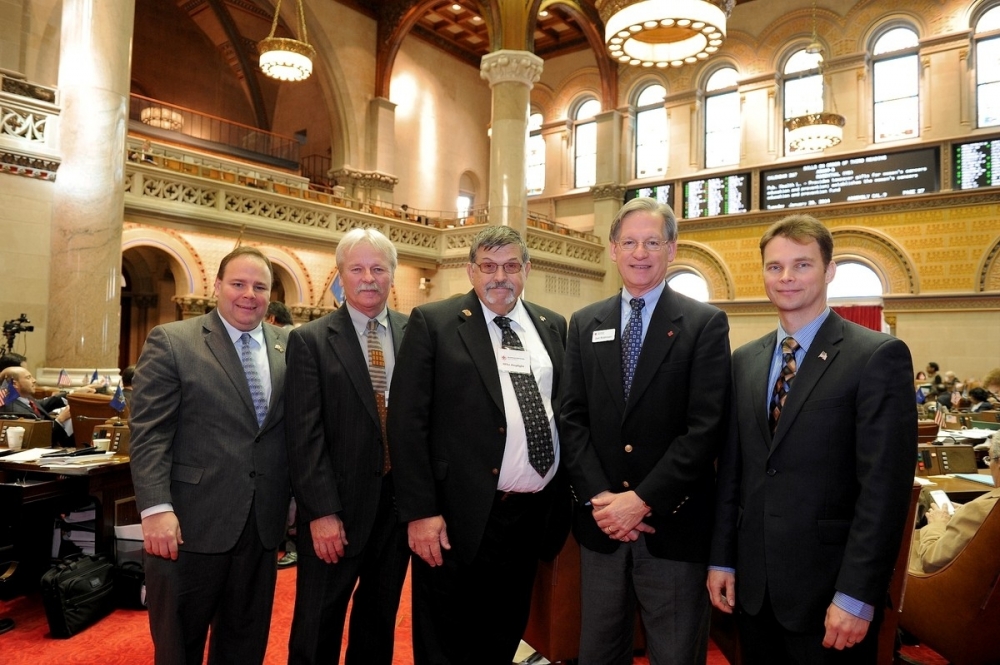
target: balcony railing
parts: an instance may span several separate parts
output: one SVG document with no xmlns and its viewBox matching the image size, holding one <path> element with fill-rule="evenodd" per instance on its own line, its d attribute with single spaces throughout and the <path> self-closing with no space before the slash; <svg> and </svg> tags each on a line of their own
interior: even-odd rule
<svg viewBox="0 0 1000 665">
<path fill-rule="evenodd" d="M 131 130 L 165 140 L 286 169 L 298 169 L 300 144 L 296 139 L 138 95 L 131 93 L 129 117 Z"/>
</svg>

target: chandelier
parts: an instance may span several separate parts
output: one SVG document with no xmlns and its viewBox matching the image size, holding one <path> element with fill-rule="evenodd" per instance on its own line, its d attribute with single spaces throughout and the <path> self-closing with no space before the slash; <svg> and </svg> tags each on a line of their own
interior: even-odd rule
<svg viewBox="0 0 1000 665">
<path fill-rule="evenodd" d="M 599 0 L 596 4 L 605 26 L 605 39 L 609 54 L 618 62 L 635 66 L 664 68 L 668 66 L 678 67 L 706 59 L 719 48 L 726 36 L 726 22 L 737 0 L 637 0 Z"/>
<path fill-rule="evenodd" d="M 827 79 L 824 65 L 823 48 L 818 38 L 816 26 L 816 5 L 814 0 L 812 7 L 812 39 L 804 51 L 818 58 L 819 75 L 822 79 L 823 91 L 823 110 L 818 113 L 810 113 L 785 120 L 784 125 L 787 132 L 789 150 L 793 152 L 812 152 L 821 151 L 839 144 L 843 141 L 843 128 L 845 124 L 845 118 L 836 112 L 836 104 L 832 87 Z M 827 111 L 825 99 L 828 89 L 833 109 L 832 113 Z"/>
<path fill-rule="evenodd" d="M 183 128 L 184 122 L 183 116 L 177 111 L 160 106 L 150 106 L 141 110 L 140 115 L 141 122 L 152 127 L 179 132 Z"/>
<path fill-rule="evenodd" d="M 293 38 L 279 38 L 274 36 L 277 28 L 281 4 L 281 0 L 277 0 L 270 32 L 266 38 L 258 42 L 259 64 L 261 71 L 269 77 L 284 81 L 301 81 L 307 79 L 312 73 L 315 50 L 308 42 L 304 14 L 301 0 L 296 0 L 301 41 Z"/>
</svg>

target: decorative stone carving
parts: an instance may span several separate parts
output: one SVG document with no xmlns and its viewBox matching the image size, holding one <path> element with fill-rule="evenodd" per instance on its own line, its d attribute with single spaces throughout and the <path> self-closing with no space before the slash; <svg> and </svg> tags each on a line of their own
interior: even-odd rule
<svg viewBox="0 0 1000 665">
<path fill-rule="evenodd" d="M 544 62 L 541 58 L 527 51 L 509 50 L 505 49 L 492 52 L 482 57 L 480 73 L 482 79 L 487 80 L 492 88 L 498 84 L 507 82 L 520 83 L 530 88 L 540 79 Z"/>
<path fill-rule="evenodd" d="M 170 299 L 181 308 L 182 318 L 187 319 L 204 314 L 216 305 L 216 299 L 213 297 L 208 297 L 191 295 L 185 296 L 175 296 Z"/>
<path fill-rule="evenodd" d="M 627 188 L 624 185 L 611 183 L 605 183 L 596 185 L 591 188 L 591 194 L 595 202 L 605 200 L 614 200 L 620 204 L 623 200 L 624 195 Z"/>
<path fill-rule="evenodd" d="M 349 167 L 329 171 L 328 175 L 336 181 L 337 185 L 366 189 L 375 188 L 392 191 L 399 181 L 398 177 L 376 171 L 364 171 L 353 169 Z"/>
</svg>

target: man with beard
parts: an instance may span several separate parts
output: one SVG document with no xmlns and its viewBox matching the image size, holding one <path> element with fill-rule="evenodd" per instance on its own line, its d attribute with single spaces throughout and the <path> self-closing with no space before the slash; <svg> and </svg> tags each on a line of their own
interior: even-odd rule
<svg viewBox="0 0 1000 665">
<path fill-rule="evenodd" d="M 559 440 L 555 426 L 559 408 L 557 398 L 566 330 L 564 317 L 520 299 L 530 266 L 527 248 L 520 235 L 509 227 L 493 226 L 483 229 L 472 242 L 467 272 L 474 289 L 465 295 L 418 307 L 412 313 L 396 364 L 389 421 L 389 439 L 400 517 L 408 526 L 409 546 L 416 555 L 412 563 L 414 664 L 510 664 L 526 625 L 538 557 L 556 553 L 568 532 L 569 498 L 554 482 L 559 464 Z M 562 529 L 548 518 L 558 515 L 566 517 Z"/>
</svg>

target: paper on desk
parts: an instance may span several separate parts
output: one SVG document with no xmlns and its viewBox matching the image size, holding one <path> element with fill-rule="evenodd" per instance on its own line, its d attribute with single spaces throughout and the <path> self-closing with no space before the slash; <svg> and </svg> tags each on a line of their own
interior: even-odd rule
<svg viewBox="0 0 1000 665">
<path fill-rule="evenodd" d="M 7 455 L 0 459 L 5 462 L 28 462 L 37 461 L 44 454 L 57 452 L 62 449 L 54 448 L 32 448 L 23 450 L 19 452 Z"/>
<path fill-rule="evenodd" d="M 955 477 L 987 485 L 993 488 L 994 484 L 991 476 L 983 474 L 973 473 L 975 474 L 965 473 L 956 473 Z"/>
<path fill-rule="evenodd" d="M 973 429 L 949 430 L 941 430 L 939 433 L 939 437 L 944 436 L 949 436 L 955 438 L 961 438 L 981 440 L 986 440 L 995 433 L 995 430 L 984 429 L 980 428 L 971 428 Z"/>
<path fill-rule="evenodd" d="M 930 480 L 926 478 L 915 476 L 914 481 L 918 484 L 922 486 L 927 486 L 936 484 Z"/>
</svg>

